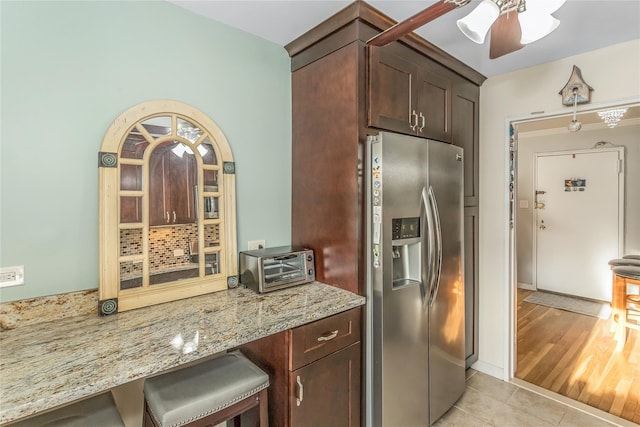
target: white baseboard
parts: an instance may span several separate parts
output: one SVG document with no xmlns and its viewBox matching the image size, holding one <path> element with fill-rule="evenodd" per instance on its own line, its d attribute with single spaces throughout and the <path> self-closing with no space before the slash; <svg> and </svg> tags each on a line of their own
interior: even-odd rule
<svg viewBox="0 0 640 427">
<path fill-rule="evenodd" d="M 537 290 L 535 286 L 532 284 L 518 282 L 517 285 L 518 288 L 528 290 L 535 291 Z"/>
<path fill-rule="evenodd" d="M 480 360 L 477 360 L 471 367 L 471 368 L 486 374 L 497 378 L 501 380 L 505 380 L 504 369 Z"/>
</svg>

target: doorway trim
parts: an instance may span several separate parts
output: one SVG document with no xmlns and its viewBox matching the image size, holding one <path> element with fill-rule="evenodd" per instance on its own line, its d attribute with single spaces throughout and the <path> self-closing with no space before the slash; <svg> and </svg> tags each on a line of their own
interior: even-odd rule
<svg viewBox="0 0 640 427">
<path fill-rule="evenodd" d="M 515 379 L 517 331 L 516 326 L 517 293 L 516 234 L 515 202 L 517 198 L 517 191 L 515 177 L 513 183 L 513 192 L 510 191 L 512 161 L 511 163 L 512 145 L 512 137 L 515 154 L 517 154 L 517 131 L 511 136 L 511 127 L 517 124 L 555 117 L 570 116 L 573 112 L 571 108 L 566 108 L 559 110 L 506 117 L 504 123 L 504 177 L 505 181 L 504 198 L 504 221 L 506 230 L 504 243 L 506 260 L 505 261 L 504 281 L 505 303 L 504 311 L 507 321 L 503 339 L 504 345 L 504 357 L 505 365 L 503 371 L 503 380 L 510 382 Z M 631 105 L 640 103 L 640 96 L 602 103 L 585 105 L 576 109 L 580 113 L 610 108 L 623 105 Z M 514 172 L 517 176 L 517 162 L 513 162 Z"/>
</svg>

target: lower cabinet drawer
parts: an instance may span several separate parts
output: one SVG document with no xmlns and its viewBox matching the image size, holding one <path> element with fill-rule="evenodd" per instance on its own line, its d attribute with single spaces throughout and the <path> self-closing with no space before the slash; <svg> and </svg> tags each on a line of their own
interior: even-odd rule
<svg viewBox="0 0 640 427">
<path fill-rule="evenodd" d="M 361 365 L 361 350 L 360 341 L 345 348 L 294 371 L 290 372 L 289 387 L 291 391 L 289 405 L 290 412 L 289 417 L 291 426 L 300 427 L 316 427 L 320 426 L 343 427 L 360 427 Z"/>
<path fill-rule="evenodd" d="M 295 328 L 291 330 L 291 364 L 288 370 L 292 371 L 315 361 L 340 349 L 359 341 L 361 336 L 361 307 L 354 309 Z"/>
</svg>

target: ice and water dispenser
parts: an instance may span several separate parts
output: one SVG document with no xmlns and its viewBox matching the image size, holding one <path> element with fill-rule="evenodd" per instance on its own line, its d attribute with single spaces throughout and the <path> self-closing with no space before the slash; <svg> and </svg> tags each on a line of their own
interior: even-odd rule
<svg viewBox="0 0 640 427">
<path fill-rule="evenodd" d="M 413 217 L 409 218 L 392 218 L 392 269 L 393 289 L 411 285 L 419 285 L 421 281 L 421 258 L 420 217 Z"/>
</svg>

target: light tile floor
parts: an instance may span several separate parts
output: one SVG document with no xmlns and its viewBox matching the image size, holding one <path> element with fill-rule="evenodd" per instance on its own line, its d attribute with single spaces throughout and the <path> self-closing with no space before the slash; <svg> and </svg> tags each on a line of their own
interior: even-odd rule
<svg viewBox="0 0 640 427">
<path fill-rule="evenodd" d="M 597 427 L 604 426 L 608 427 L 618 425 L 625 426 L 630 425 L 624 419 L 619 423 L 606 421 L 564 404 L 508 382 L 503 381 L 470 368 L 467 372 L 467 381 L 465 393 L 460 399 L 434 426 L 445 427 L 462 426 L 466 427 L 481 426 L 535 427 L 556 426 Z"/>
</svg>

